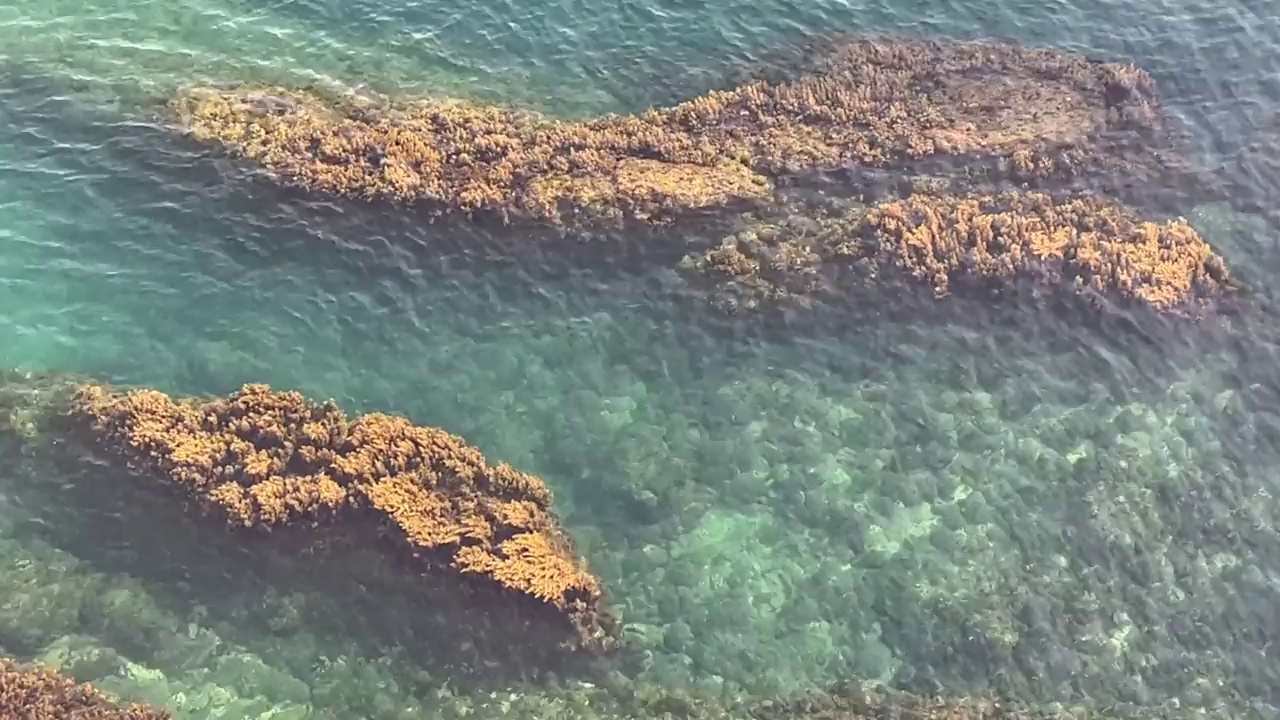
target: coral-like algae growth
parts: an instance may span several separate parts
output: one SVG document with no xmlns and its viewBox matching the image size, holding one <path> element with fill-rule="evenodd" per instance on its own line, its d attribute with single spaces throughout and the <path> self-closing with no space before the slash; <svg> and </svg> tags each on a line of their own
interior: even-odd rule
<svg viewBox="0 0 1280 720">
<path fill-rule="evenodd" d="M 0 658 L 0 718 L 11 720 L 166 720 L 171 717 L 168 713 L 152 710 L 139 704 L 119 705 L 88 684 L 78 684 L 48 668 L 37 666 L 22 666 L 7 658 Z"/>
<path fill-rule="evenodd" d="M 541 602 L 571 622 L 578 647 L 601 651 L 615 641 L 602 616 L 602 591 L 553 517 L 550 492 L 539 479 L 504 464 L 490 465 L 478 450 L 443 430 L 416 426 L 403 418 L 374 413 L 349 420 L 333 402 L 311 403 L 297 392 L 274 392 L 264 385 L 247 385 L 229 397 L 209 400 L 175 399 L 155 390 L 115 391 L 93 384 L 82 387 L 74 398 L 71 415 L 91 427 L 97 445 L 126 460 L 132 471 L 165 479 L 234 526 L 269 530 L 287 525 L 374 522 L 415 559 Z"/>
<path fill-rule="evenodd" d="M 756 307 L 762 302 L 804 297 L 831 287 L 836 268 L 859 268 L 859 281 L 873 281 L 889 269 L 931 286 L 938 298 L 948 294 L 953 284 L 963 279 L 1028 280 L 1046 288 L 1061 287 L 1134 301 L 1161 311 L 1190 312 L 1230 287 L 1225 263 L 1185 220 L 1145 221 L 1123 205 L 1090 194 L 1058 199 L 1045 192 L 1007 192 L 991 195 L 915 195 L 854 210 L 836 218 L 795 217 L 746 229 L 697 257 L 687 257 L 684 268 L 721 283 L 719 302 L 735 307 Z"/>
<path fill-rule="evenodd" d="M 983 158 L 1020 177 L 1071 176 L 1087 165 L 1115 166 L 1122 142 L 1102 139 L 1108 134 L 1146 137 L 1162 125 L 1155 83 L 1145 72 L 1130 65 L 1099 63 L 1071 53 L 988 42 L 935 42 L 843 38 L 795 77 L 751 82 L 636 115 L 611 115 L 587 121 L 562 121 L 528 112 L 434 98 L 400 105 L 353 98 L 330 101 L 314 95 L 278 88 L 194 89 L 171 103 L 181 124 L 199 139 L 220 143 L 253 160 L 287 183 L 352 197 L 426 201 L 443 210 L 494 211 L 502 215 L 560 222 L 576 216 L 664 219 L 678 212 L 766 201 L 772 197 L 770 178 L 850 165 L 889 167 L 932 157 Z"/>
</svg>

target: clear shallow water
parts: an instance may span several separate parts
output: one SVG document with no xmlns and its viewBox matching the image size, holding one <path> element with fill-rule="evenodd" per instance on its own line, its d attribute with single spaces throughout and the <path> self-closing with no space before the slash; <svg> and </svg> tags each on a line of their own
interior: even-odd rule
<svg viewBox="0 0 1280 720">
<path fill-rule="evenodd" d="M 1198 707 L 1224 702 L 1274 704 L 1277 555 L 1274 320 L 1270 307 L 1194 329 L 1143 316 L 1097 324 L 1069 309 L 1003 310 L 968 301 L 891 301 L 855 314 L 835 308 L 787 324 L 724 320 L 681 291 L 667 263 L 609 257 L 532 231 L 495 243 L 485 230 L 303 197 L 252 179 L 157 124 L 154 104 L 179 85 L 204 81 L 336 82 L 509 101 L 569 114 L 631 109 L 721 84 L 734 68 L 820 29 L 899 30 L 949 37 L 1001 36 L 1132 58 L 1155 74 L 1224 187 L 1244 189 L 1261 206 L 1274 196 L 1263 127 L 1274 106 L 1276 23 L 1250 5 L 1052 5 L 638 4 L 610 5 L 154 2 L 147 4 L 23 3 L 0 12 L 0 338 L 0 366 L 76 371 L 181 393 L 228 392 L 244 382 L 265 382 L 339 400 L 350 410 L 390 410 L 462 434 L 493 456 L 542 475 L 557 492 L 557 507 L 621 609 L 634 650 L 619 667 L 628 675 L 667 686 L 786 694 L 850 679 L 949 695 L 994 690 L 1023 700 Z M 62 663 L 78 677 L 200 717 L 265 715 L 268 708 L 309 708 L 320 717 L 394 717 L 409 703 L 438 707 L 440 678 L 417 678 L 404 650 L 355 644 L 360 618 L 333 629 L 328 601 L 235 575 L 215 594 L 196 577 L 174 583 L 185 547 L 153 556 L 108 514 L 30 489 L 45 469 L 11 456 L 3 549 L 15 568 L 0 628 L 0 649 Z M 1275 268 L 1273 226 L 1219 206 L 1182 210 L 1265 297 Z M 658 260 L 701 238 L 687 228 L 653 240 Z"/>
</svg>

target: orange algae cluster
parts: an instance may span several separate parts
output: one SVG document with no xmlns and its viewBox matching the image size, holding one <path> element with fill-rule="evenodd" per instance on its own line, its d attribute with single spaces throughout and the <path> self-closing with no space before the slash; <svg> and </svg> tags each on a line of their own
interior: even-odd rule
<svg viewBox="0 0 1280 720">
<path fill-rule="evenodd" d="M 1090 194 L 1058 199 L 1046 193 L 1013 191 L 990 195 L 915 195 L 862 208 L 835 219 L 800 219 L 777 226 L 766 226 L 732 236 L 686 266 L 739 287 L 752 305 L 762 301 L 804 295 L 826 287 L 824 268 L 855 263 L 872 269 L 888 265 L 930 284 L 939 298 L 948 295 L 953 281 L 961 277 L 1007 279 L 1030 278 L 1042 284 L 1117 295 L 1161 311 L 1181 311 L 1222 292 L 1229 284 L 1226 264 L 1184 219 L 1156 222 L 1141 219 L 1125 206 Z"/>
<path fill-rule="evenodd" d="M 465 577 L 490 579 L 503 589 L 537 600 L 569 619 L 585 647 L 605 647 L 612 641 L 599 623 L 602 589 L 573 551 L 572 544 L 553 518 L 550 492 L 541 480 L 504 464 L 490 465 L 477 449 L 442 429 L 415 426 L 404 418 L 374 413 L 349 420 L 333 402 L 312 403 L 296 392 L 275 392 L 265 385 L 247 385 L 228 397 L 209 400 L 176 399 L 149 388 L 118 392 L 99 385 L 85 385 L 75 395 L 71 414 L 91 426 L 97 444 L 125 460 L 134 472 L 162 477 L 239 527 L 268 529 L 296 523 L 351 522 L 370 515 L 396 536 L 414 557 L 441 563 Z"/>
<path fill-rule="evenodd" d="M 1054 281 L 1067 279 L 1077 286 L 1138 300 L 1160 311 L 1180 307 L 1221 290 L 1228 277 L 1224 262 L 1184 219 L 1160 222 L 1143 221 L 1122 205 L 1090 195 L 1058 201 L 1041 192 L 1008 192 L 996 195 L 969 197 L 939 197 L 919 195 L 878 205 L 868 211 L 861 222 L 878 240 L 880 255 L 920 279 L 930 281 L 939 297 L 948 293 L 949 278 L 958 271 L 982 276 L 1012 278 L 1028 272 L 1045 273 Z"/>
<path fill-rule="evenodd" d="M 122 706 L 112 701 L 101 692 L 87 684 L 78 684 L 48 668 L 40 666 L 24 666 L 6 658 L 0 658 L 0 718 L 12 720 L 167 720 L 171 717 L 167 712 L 156 711 L 137 704 Z"/>
<path fill-rule="evenodd" d="M 1070 174 L 1077 165 L 1108 152 L 1094 141 L 1106 130 L 1152 130 L 1160 123 L 1155 84 L 1145 72 L 1128 65 L 1097 63 L 1075 54 L 989 42 L 936 42 L 842 38 L 795 78 L 755 81 L 635 115 L 610 115 L 587 121 L 559 120 L 528 112 L 451 100 L 424 100 L 393 106 L 354 99 L 330 102 L 313 95 L 281 89 L 195 89 L 172 102 L 181 123 L 198 139 L 220 143 L 263 165 L 280 179 L 308 188 L 354 197 L 428 201 L 446 209 L 493 212 L 561 222 L 566 214 L 664 219 L 677 212 L 771 199 L 770 177 L 856 164 L 880 167 L 940 155 L 997 157 L 1021 175 Z"/>
<path fill-rule="evenodd" d="M 304 93 L 274 88 L 239 90 L 200 89 L 174 101 L 183 124 L 199 139 L 219 142 L 262 164 L 282 179 L 305 188 L 358 198 L 426 202 L 447 210 L 497 212 L 503 215 L 561 222 L 566 214 L 596 217 L 659 219 L 670 213 L 760 201 L 772 195 L 771 183 L 742 164 L 714 157 L 709 147 L 705 164 L 660 157 L 652 150 L 664 140 L 647 126 L 592 129 L 583 124 L 553 120 L 532 113 L 449 100 L 421 100 L 393 109 L 374 111 L 355 103 L 338 105 Z"/>
</svg>

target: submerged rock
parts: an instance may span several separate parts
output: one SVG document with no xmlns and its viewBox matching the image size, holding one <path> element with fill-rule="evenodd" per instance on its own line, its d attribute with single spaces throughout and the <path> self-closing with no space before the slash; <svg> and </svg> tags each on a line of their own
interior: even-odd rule
<svg viewBox="0 0 1280 720">
<path fill-rule="evenodd" d="M 264 578 L 279 592 L 319 591 L 340 601 L 344 616 L 330 619 L 374 643 L 396 642 L 412 649 L 422 662 L 447 677 L 556 674 L 583 668 L 621 644 L 621 632 L 596 577 L 589 572 L 551 508 L 552 495 L 541 480 L 504 464 L 492 464 L 462 439 L 439 429 L 415 426 L 403 418 L 374 413 L 350 419 L 332 402 L 312 403 L 298 394 L 250 384 L 228 397 L 210 399 L 174 398 L 155 390 L 110 388 L 75 376 L 7 374 L 0 383 L 0 410 L 34 424 L 38 433 L 0 424 L 8 440 L 56 465 L 38 476 L 49 478 L 49 490 L 68 493 L 54 506 L 70 508 L 49 522 L 87 521 L 86 529 L 65 528 L 66 533 L 110 538 L 164 583 L 177 571 L 213 593 L 238 577 L 249 587 Z"/>
<path fill-rule="evenodd" d="M 224 146 L 259 164 L 283 182 L 346 197 L 424 202 L 442 211 L 488 211 L 502 216 L 565 223 L 600 217 L 662 222 L 677 214 L 771 203 L 776 178 L 855 168 L 904 168 L 933 177 L 929 163 L 949 159 L 962 167 L 951 172 L 957 179 L 988 174 L 1019 179 L 1077 177 L 1091 170 L 1165 169 L 1167 163 L 1154 150 L 1168 125 L 1153 78 L 1133 65 L 1096 62 L 1077 54 L 996 42 L 947 42 L 839 36 L 796 72 L 707 93 L 669 107 L 576 121 L 438 97 L 396 102 L 395 107 L 373 112 L 367 102 L 328 98 L 284 88 L 197 88 L 172 100 L 179 124 L 198 139 Z M 788 255 L 784 264 L 806 264 L 805 256 Z"/>
<path fill-rule="evenodd" d="M 546 620 L 557 618 L 573 631 L 563 642 L 592 652 L 608 649 L 616 640 L 615 629 L 608 625 L 600 584 L 587 570 L 551 511 L 551 493 L 539 479 L 504 464 L 490 465 L 479 451 L 442 429 L 418 427 L 403 418 L 375 413 L 349 420 L 333 402 L 313 404 L 295 392 L 274 392 L 264 385 L 247 385 L 230 397 L 208 400 L 174 399 L 156 390 L 117 391 L 100 385 L 85 385 L 75 395 L 69 416 L 101 450 L 125 462 L 132 471 L 164 482 L 234 528 L 269 533 L 288 527 L 301 527 L 322 537 L 329 528 L 355 527 L 389 541 L 399 555 L 440 581 L 449 576 L 482 594 L 512 597 Z"/>
<path fill-rule="evenodd" d="M 881 292 L 897 277 L 932 291 L 940 299 L 961 287 L 983 296 L 1025 285 L 1040 293 L 1064 291 L 1093 303 L 1131 303 L 1174 315 L 1198 316 L 1236 289 L 1222 257 L 1184 220 L 1148 219 L 1115 200 L 1092 194 L 1056 195 L 1038 191 L 942 195 L 914 194 L 816 221 L 800 211 L 754 236 L 767 239 L 744 243 L 741 232 L 682 264 L 686 277 L 707 285 L 716 304 L 731 309 L 798 301 L 807 306 L 809 297 Z M 954 416 L 942 414 L 934 418 L 936 436 L 954 432 Z"/>
</svg>

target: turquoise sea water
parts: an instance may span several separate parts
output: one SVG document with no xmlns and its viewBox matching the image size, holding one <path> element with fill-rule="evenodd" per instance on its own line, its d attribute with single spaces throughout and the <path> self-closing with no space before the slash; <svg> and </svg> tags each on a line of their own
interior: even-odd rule
<svg viewBox="0 0 1280 720">
<path fill-rule="evenodd" d="M 1276 279 L 1274 118 L 1280 22 L 1263 3 L 817 3 L 767 2 L 483 3 L 22 0 L 0 11 L 0 366 L 74 372 L 186 394 L 227 392 L 252 381 L 336 399 L 351 411 L 388 410 L 463 435 L 492 456 L 541 475 L 555 489 L 557 509 L 622 613 L 630 648 L 616 669 L 631 679 L 714 694 L 791 695 L 844 682 L 950 695 L 990 692 L 1025 702 L 1077 704 L 1114 711 L 1275 717 L 1280 673 L 1280 513 L 1275 498 L 1280 455 L 1278 319 L 1268 290 Z M 166 128 L 160 106 L 178 88 L 204 82 L 316 83 L 470 97 L 573 116 L 640 109 L 722 85 L 747 64 L 831 30 L 1013 39 L 1136 62 L 1155 76 L 1214 181 L 1180 212 L 1234 264 L 1257 306 L 1195 325 L 1139 314 L 1099 319 L 1066 305 L 1036 309 L 969 299 L 883 298 L 882 304 L 766 319 L 723 317 L 681 286 L 665 257 L 605 252 L 547 232 L 492 230 L 284 191 Z M 4 444 L 0 649 L 189 717 L 454 717 L 450 681 L 346 604 L 273 583 L 252 572 L 192 567 L 201 556 L 176 536 L 165 553 L 133 531 L 125 509 L 82 506 L 51 491 L 50 471 Z M 662 233 L 653 254 L 708 240 L 692 225 Z"/>
</svg>

